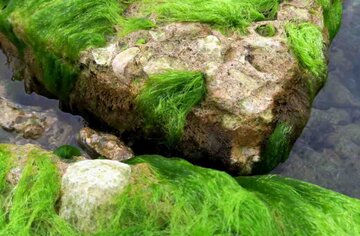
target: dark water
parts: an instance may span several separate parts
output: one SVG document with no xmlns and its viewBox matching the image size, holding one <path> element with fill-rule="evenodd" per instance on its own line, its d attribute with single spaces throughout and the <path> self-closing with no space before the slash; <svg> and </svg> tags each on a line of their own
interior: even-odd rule
<svg viewBox="0 0 360 236">
<path fill-rule="evenodd" d="M 84 120 L 79 116 L 75 116 L 61 111 L 58 107 L 58 101 L 41 96 L 34 93 L 26 95 L 23 81 L 16 81 L 12 80 L 13 73 L 7 62 L 6 56 L 0 50 L 0 96 L 6 98 L 12 102 L 20 105 L 24 108 L 33 111 L 41 112 L 45 113 L 47 117 L 51 116 L 51 119 L 55 119 L 57 122 L 51 128 L 48 133 L 41 138 L 37 140 L 24 139 L 22 136 L 14 133 L 10 133 L 5 131 L 0 128 L 0 143 L 13 143 L 20 144 L 31 143 L 39 145 L 47 149 L 53 149 L 64 144 L 68 144 L 77 145 L 76 140 L 76 134 L 85 124 Z"/>
<path fill-rule="evenodd" d="M 345 6 L 344 16 L 342 28 L 331 46 L 328 83 L 316 98 L 313 108 L 311 118 L 301 137 L 297 141 L 289 159 L 282 165 L 277 168 L 274 172 L 283 175 L 293 177 L 317 184 L 346 194 L 355 197 L 360 198 L 360 22 L 360 0 L 346 0 Z"/>
<path fill-rule="evenodd" d="M 316 99 L 311 118 L 302 135 L 298 140 L 294 147 L 290 157 L 287 161 L 276 169 L 273 173 L 281 174 L 310 182 L 356 197 L 360 198 L 360 22 L 360 0 L 346 0 L 345 7 L 343 25 L 341 30 L 332 45 L 330 56 L 330 72 L 328 82 Z M 61 112 L 58 108 L 58 101 L 49 99 L 33 94 L 29 95 L 24 92 L 23 82 L 11 81 L 12 71 L 5 65 L 6 59 L 0 52 L 0 96 L 4 96 L 14 102 L 26 106 L 38 106 L 41 111 L 52 110 L 56 115 L 60 132 L 55 135 L 64 136 L 54 141 L 44 140 L 38 144 L 46 148 L 54 148 L 54 146 L 69 143 L 75 144 L 75 135 L 83 125 L 83 118 Z M 28 142 L 20 137 L 12 134 L 3 134 L 0 128 L 0 142 L 23 143 Z"/>
</svg>

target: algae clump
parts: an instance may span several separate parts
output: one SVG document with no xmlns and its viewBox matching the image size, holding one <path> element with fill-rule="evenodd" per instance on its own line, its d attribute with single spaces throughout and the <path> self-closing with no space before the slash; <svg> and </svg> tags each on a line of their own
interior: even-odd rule
<svg viewBox="0 0 360 236">
<path fill-rule="evenodd" d="M 179 1 L 175 0 L 155 1 L 143 0 L 143 7 L 145 12 L 156 12 L 158 15 L 159 21 L 166 22 L 200 22 L 209 24 L 223 30 L 234 30 L 243 33 L 247 32 L 246 28 L 254 21 L 269 20 L 274 19 L 279 8 L 279 0 L 245 0 L 241 1 L 227 0 L 210 0 L 206 1 L 192 0 L 187 0 Z"/>
<path fill-rule="evenodd" d="M 160 127 L 165 135 L 168 144 L 173 145 L 181 138 L 186 122 L 186 117 L 195 105 L 199 104 L 205 95 L 206 91 L 206 88 L 203 74 L 199 72 L 177 71 L 169 71 L 161 74 L 154 75 L 147 79 L 144 87 L 136 99 L 138 110 L 144 115 L 144 120 L 145 128 L 150 129 Z"/>
<path fill-rule="evenodd" d="M 264 147 L 261 157 L 264 160 L 255 166 L 255 173 L 267 173 L 272 170 L 280 163 L 284 162 L 288 157 L 291 150 L 292 141 L 292 137 L 291 137 L 293 130 L 292 126 L 285 122 L 278 122 L 273 132 L 268 139 Z"/>
<path fill-rule="evenodd" d="M 333 40 L 340 28 L 342 20 L 343 5 L 343 0 L 317 0 L 318 3 L 322 6 L 323 10 L 323 14 L 325 26 L 327 27 L 330 39 L 331 40 Z"/>
<path fill-rule="evenodd" d="M 286 31 L 289 43 L 292 50 L 297 58 L 300 65 L 309 75 L 307 79 L 308 86 L 310 97 L 312 100 L 317 93 L 326 82 L 327 74 L 327 65 L 326 58 L 324 52 L 325 48 L 324 46 L 324 42 L 321 30 L 316 26 L 310 23 L 303 23 L 297 24 L 293 23 L 289 23 L 286 27 Z"/>
<path fill-rule="evenodd" d="M 54 154 L 61 158 L 66 159 L 72 159 L 72 158 L 77 156 L 81 156 L 81 152 L 78 148 L 71 145 L 62 145 L 53 151 Z"/>
<path fill-rule="evenodd" d="M 32 235 L 36 236 L 45 235 L 65 235 L 63 236 L 77 235 L 70 225 L 58 216 L 55 209 L 60 192 L 60 177 L 57 169 L 49 154 L 36 150 L 31 152 L 28 156 L 19 181 L 13 190 L 6 197 L 1 206 L 2 212 L 1 218 L 3 219 L 0 226 L 0 235 Z M 6 175 L 8 171 L 1 169 L 1 176 Z"/>
</svg>

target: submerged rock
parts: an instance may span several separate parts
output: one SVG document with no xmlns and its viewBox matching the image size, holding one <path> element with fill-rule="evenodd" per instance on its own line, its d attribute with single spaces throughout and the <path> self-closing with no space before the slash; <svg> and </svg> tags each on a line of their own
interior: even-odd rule
<svg viewBox="0 0 360 236">
<path fill-rule="evenodd" d="M 87 127 L 82 129 L 81 129 L 78 136 L 78 140 L 79 144 L 85 148 L 93 158 L 103 157 L 107 159 L 113 160 L 124 161 L 134 157 L 132 150 L 123 143 L 119 138 L 114 135 L 109 134 L 101 132 L 98 132 Z"/>
<path fill-rule="evenodd" d="M 51 110 L 42 111 L 39 107 L 26 106 L 22 106 L 15 104 L 4 98 L 0 98 L 0 126 L 4 131 L 0 130 L 0 138 L 1 142 L 24 144 L 31 143 L 49 148 L 55 148 L 65 143 L 69 143 L 73 135 L 72 127 L 68 124 L 60 120 L 59 119 L 55 111 Z"/>
<path fill-rule="evenodd" d="M 21 107 L 14 104 L 10 102 L 5 99 L 0 97 L 0 126 L 4 129 L 8 131 L 14 131 L 21 134 L 25 138 L 32 139 L 36 139 L 40 137 L 44 133 L 47 126 L 48 126 L 46 122 L 46 117 L 42 114 L 36 112 L 23 109 Z"/>
</svg>

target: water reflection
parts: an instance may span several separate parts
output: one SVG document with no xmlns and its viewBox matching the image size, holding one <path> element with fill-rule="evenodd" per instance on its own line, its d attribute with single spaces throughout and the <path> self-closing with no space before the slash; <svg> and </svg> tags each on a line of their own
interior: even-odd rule
<svg viewBox="0 0 360 236">
<path fill-rule="evenodd" d="M 4 97 L 14 103 L 21 105 L 26 109 L 38 112 L 44 112 L 45 114 L 51 121 L 56 120 L 56 121 L 49 130 L 47 134 L 37 140 L 25 139 L 20 135 L 15 133 L 7 132 L 0 128 L 0 143 L 13 143 L 20 144 L 31 143 L 39 145 L 47 149 L 53 149 L 63 144 L 68 144 L 77 145 L 75 137 L 77 133 L 84 125 L 84 121 L 81 117 L 62 112 L 58 107 L 58 101 L 41 96 L 34 93 L 30 94 L 25 93 L 24 83 L 21 81 L 15 81 L 11 80 L 13 74 L 12 71 L 6 62 L 7 60 L 5 55 L 0 50 L 0 96 Z"/>
<path fill-rule="evenodd" d="M 298 140 L 294 147 L 289 160 L 273 172 L 311 182 L 352 196 L 360 198 L 360 46 L 360 2 L 357 0 L 349 0 L 345 2 L 345 7 L 343 25 L 337 37 L 334 41 L 331 48 L 329 69 L 330 73 L 328 82 L 315 101 L 310 120 L 302 135 Z"/>
</svg>

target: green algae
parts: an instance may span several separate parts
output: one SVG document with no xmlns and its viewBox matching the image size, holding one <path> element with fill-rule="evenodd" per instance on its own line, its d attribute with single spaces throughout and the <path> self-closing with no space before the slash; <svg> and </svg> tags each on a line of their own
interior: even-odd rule
<svg viewBox="0 0 360 236">
<path fill-rule="evenodd" d="M 244 33 L 247 31 L 246 29 L 252 22 L 257 21 L 274 19 L 279 8 L 279 0 L 244 0 L 240 1 L 230 0 L 209 0 L 204 3 L 204 1 L 196 0 L 187 0 L 179 1 L 175 0 L 155 1 L 144 0 L 141 1 L 145 12 L 150 13 L 155 11 L 158 15 L 158 21 L 163 22 L 197 22 L 206 23 L 221 29 L 226 30 L 230 29 Z"/>
<path fill-rule="evenodd" d="M 62 145 L 53 151 L 54 154 L 61 158 L 66 159 L 72 159 L 77 156 L 81 156 L 81 152 L 78 148 L 71 145 Z"/>
<path fill-rule="evenodd" d="M 327 68 L 324 52 L 324 43 L 322 34 L 320 29 L 316 26 L 310 23 L 303 23 L 299 24 L 289 23 L 286 27 L 287 36 L 291 47 L 294 53 L 298 59 L 301 66 L 317 77 L 321 77 L 326 74 Z"/>
<path fill-rule="evenodd" d="M 42 72 L 42 77 L 43 83 L 46 89 L 56 95 L 62 100 L 66 100 L 68 95 L 71 91 L 75 83 L 78 76 L 79 70 L 72 64 L 59 57 L 58 57 L 53 54 L 49 52 L 45 52 L 41 50 L 34 52 L 36 59 L 37 64 L 39 68 Z"/>
<path fill-rule="evenodd" d="M 255 166 L 255 173 L 267 173 L 276 167 L 280 163 L 284 162 L 288 157 L 291 150 L 292 139 L 291 136 L 293 132 L 292 127 L 288 123 L 284 122 L 279 122 L 267 141 L 261 154 L 262 161 Z"/>
<path fill-rule="evenodd" d="M 281 227 L 282 235 L 360 235 L 360 201 L 320 187 L 312 184 L 293 179 L 276 176 L 264 176 L 262 177 L 238 177 L 237 179 L 240 185 L 249 191 L 253 193 L 266 204 L 272 215 Z"/>
<path fill-rule="evenodd" d="M 342 20 L 343 5 L 343 0 L 317 0 L 318 3 L 322 6 L 323 10 L 324 23 L 328 30 L 330 40 L 333 40 L 340 28 Z"/>
<path fill-rule="evenodd" d="M 133 165 L 145 164 L 150 168 L 150 172 L 143 168 L 140 173 L 143 176 L 136 176 L 137 181 L 120 197 L 118 205 L 122 206 L 111 224 L 107 229 L 103 229 L 103 235 L 131 235 L 136 232 L 142 232 L 146 235 L 238 235 L 253 235 L 253 232 L 261 232 L 266 228 L 271 231 L 276 231 L 276 227 L 271 218 L 265 204 L 242 188 L 238 184 L 232 177 L 222 172 L 209 170 L 194 166 L 185 161 L 178 159 L 167 159 L 157 156 L 142 156 L 129 161 Z"/>
<path fill-rule="evenodd" d="M 275 36 L 277 32 L 275 27 L 271 24 L 265 24 L 267 25 L 262 25 L 260 26 L 255 29 L 258 34 L 265 37 L 271 37 Z"/>
<path fill-rule="evenodd" d="M 327 76 L 327 64 L 324 52 L 325 48 L 324 46 L 324 42 L 321 30 L 316 26 L 310 23 L 303 23 L 297 24 L 293 23 L 289 23 L 286 27 L 287 38 L 291 48 L 298 60 L 302 68 L 310 75 L 307 80 L 309 91 L 311 98 L 314 98 L 317 93 L 324 84 L 325 84 Z"/>
<path fill-rule="evenodd" d="M 0 229 L 4 227 L 5 223 L 5 209 L 4 209 L 6 197 L 9 191 L 7 182 L 6 181 L 6 177 L 12 166 L 12 160 L 10 152 L 4 147 L 0 146 Z"/>
<path fill-rule="evenodd" d="M 148 78 L 144 87 L 136 99 L 137 109 L 143 114 L 145 129 L 161 128 L 166 137 L 167 143 L 171 145 L 176 143 L 181 138 L 186 122 L 186 117 L 195 105 L 196 106 L 202 100 L 206 92 L 206 88 L 203 74 L 199 72 L 177 71 L 169 71 L 162 74 L 154 75 Z"/>
<path fill-rule="evenodd" d="M 32 151 L 28 156 L 18 184 L 7 198 L 7 202 L 2 206 L 5 210 L 5 218 L 0 228 L 0 235 L 8 236 L 17 235 L 32 235 L 36 236 L 49 235 L 63 235 L 65 236 L 76 235 L 75 231 L 63 220 L 57 215 L 55 209 L 57 200 L 60 193 L 60 177 L 57 168 L 48 154 L 37 151 Z"/>
<path fill-rule="evenodd" d="M 2 193 L 6 188 L 6 176 L 8 172 L 11 168 L 12 164 L 10 152 L 5 148 L 1 146 L 0 147 L 0 171 L 1 169 L 0 176 L 0 192 Z"/>
<path fill-rule="evenodd" d="M 360 201 L 316 186 L 299 181 L 275 176 L 255 177 L 242 177 L 234 178 L 223 172 L 194 166 L 181 159 L 168 159 L 158 156 L 140 156 L 127 162 L 133 166 L 143 165 L 135 177 L 136 181 L 132 183 L 119 199 L 118 205 L 120 210 L 107 227 L 101 229 L 97 235 L 132 235 L 140 232 L 144 235 L 285 235 L 357 235 L 360 229 L 359 224 Z"/>
<path fill-rule="evenodd" d="M 146 18 L 128 18 L 130 19 L 125 19 L 121 21 L 120 26 L 121 26 L 121 30 L 120 35 L 123 36 L 127 35 L 133 32 L 140 30 L 149 30 L 155 27 L 157 25 L 150 20 Z"/>
</svg>

